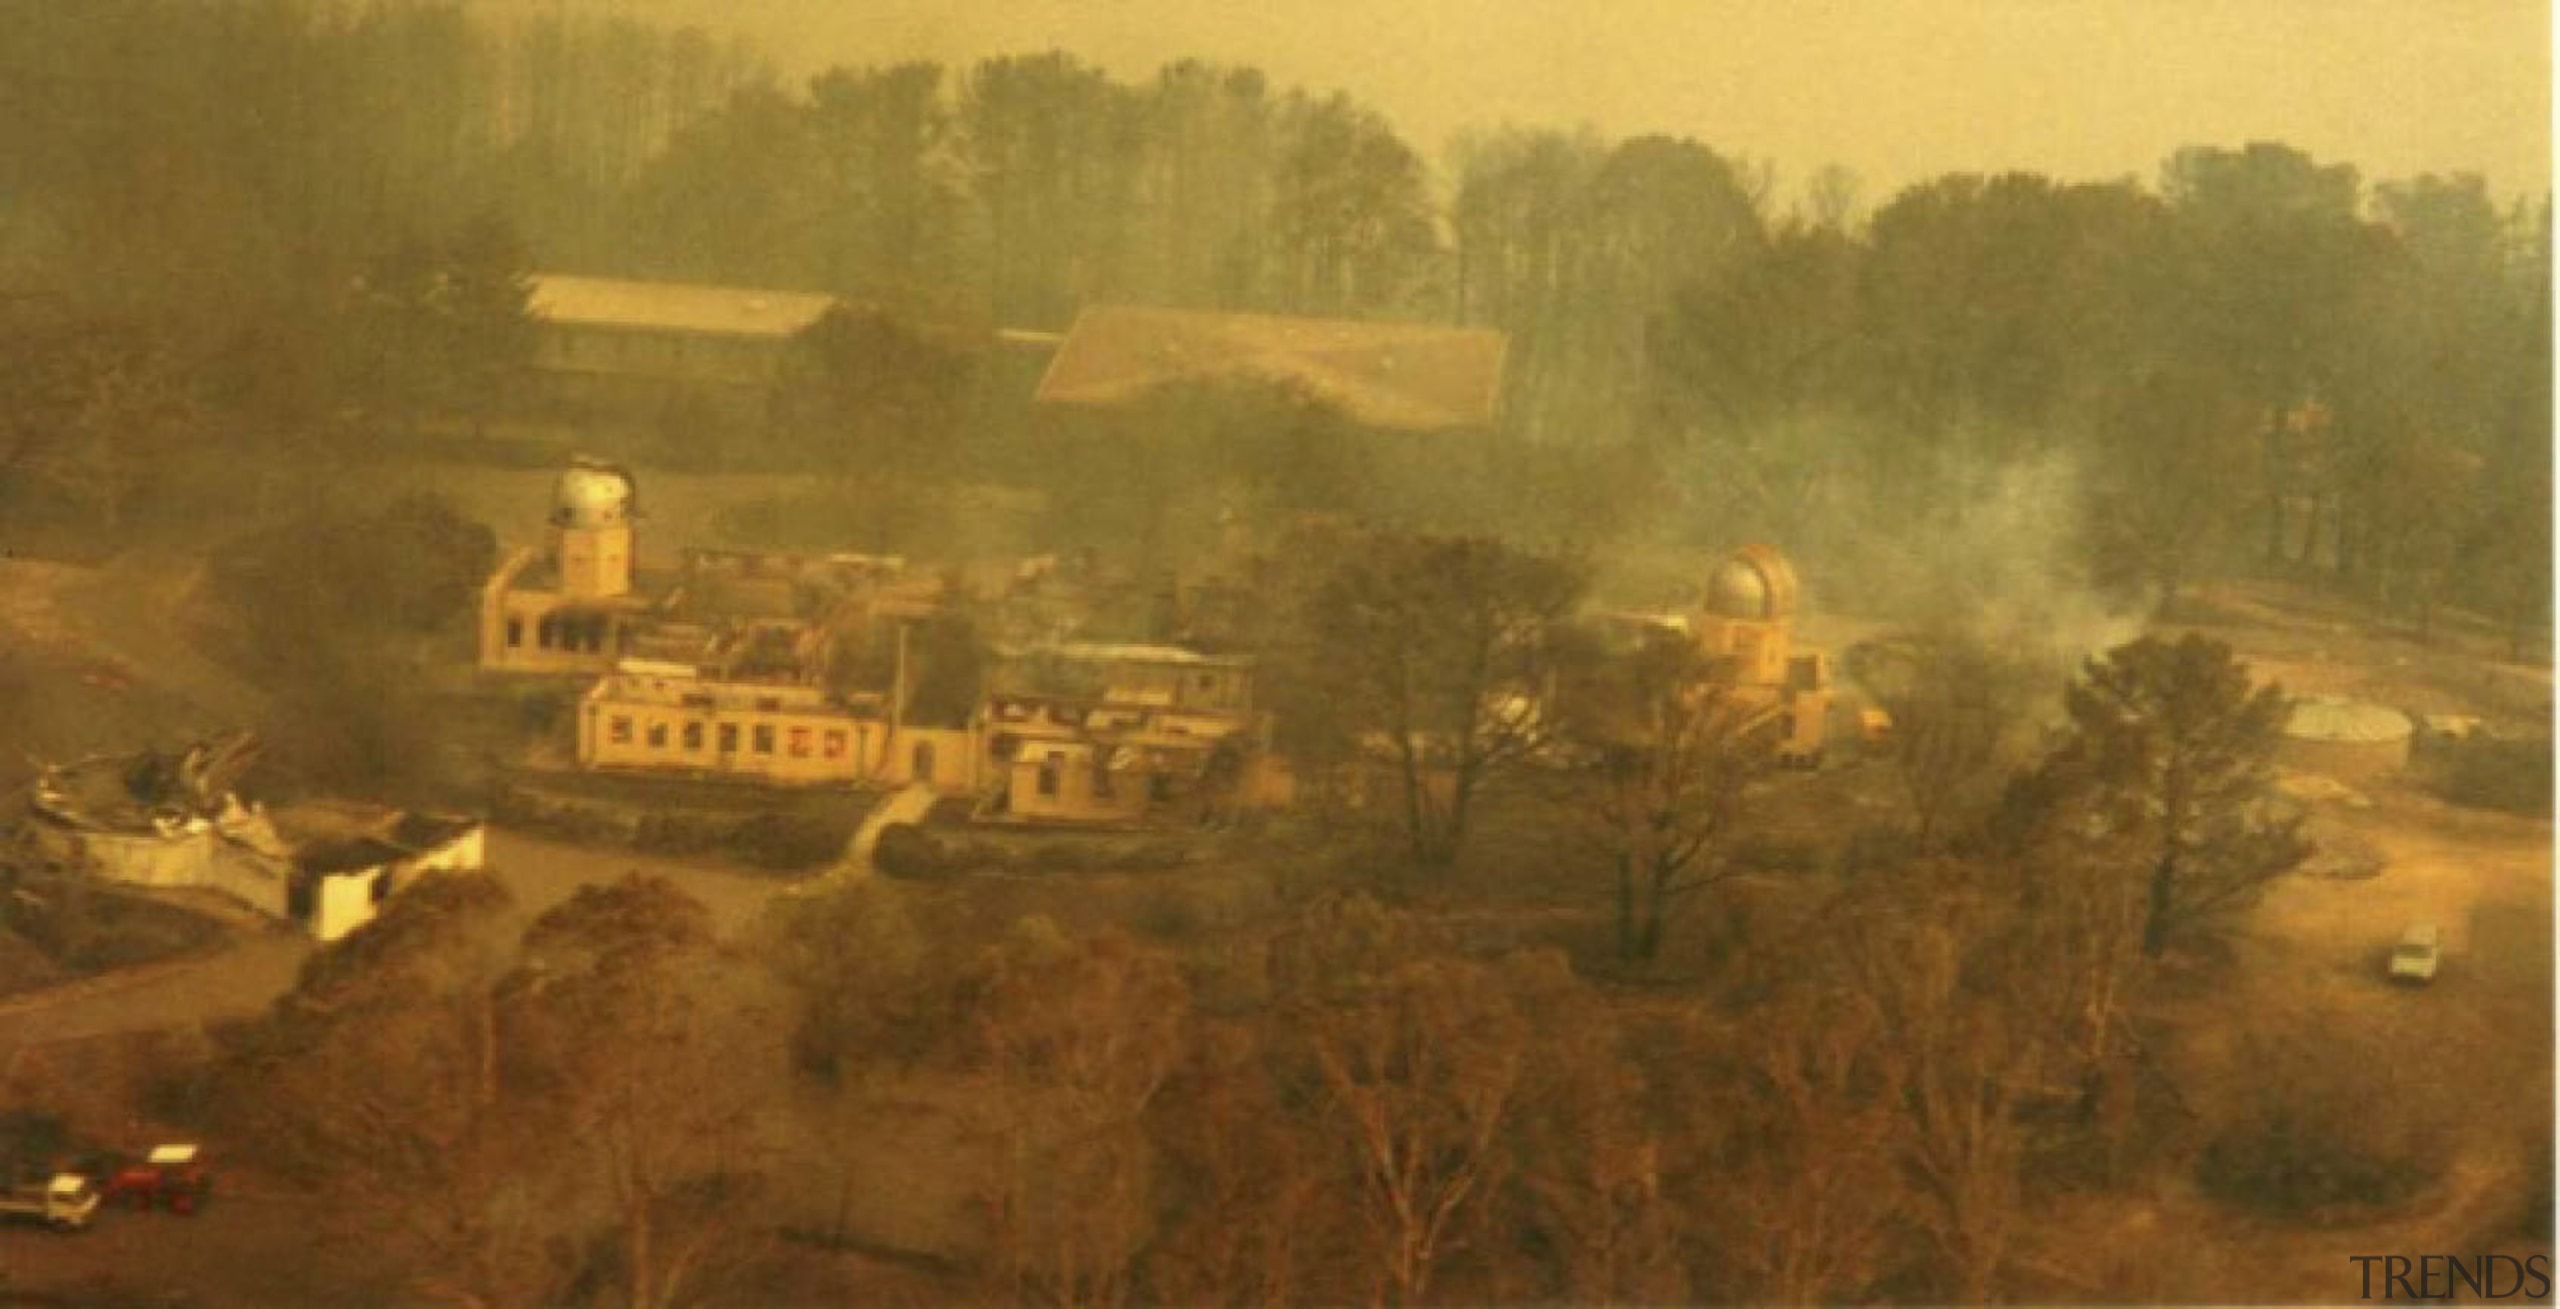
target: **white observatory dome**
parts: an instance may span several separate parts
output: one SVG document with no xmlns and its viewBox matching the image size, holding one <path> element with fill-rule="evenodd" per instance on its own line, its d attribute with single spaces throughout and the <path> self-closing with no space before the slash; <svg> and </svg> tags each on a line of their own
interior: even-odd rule
<svg viewBox="0 0 2560 1309">
<path fill-rule="evenodd" d="M 630 476 L 619 468 L 598 461 L 579 459 L 561 475 L 555 490 L 552 523 L 562 527 L 587 528 L 610 526 L 629 520 L 635 491 Z"/>
<path fill-rule="evenodd" d="M 1791 616 L 1795 607 L 1797 586 L 1794 572 L 1783 556 L 1771 546 L 1753 545 L 1744 547 L 1717 565 L 1709 574 L 1705 598 L 1706 612 L 1720 617 L 1756 621 L 1775 620 Z"/>
<path fill-rule="evenodd" d="M 1770 598 L 1767 583 L 1758 571 L 1739 558 L 1725 560 L 1711 571 L 1708 584 L 1706 606 L 1710 612 L 1724 617 L 1759 619 L 1768 617 Z"/>
</svg>

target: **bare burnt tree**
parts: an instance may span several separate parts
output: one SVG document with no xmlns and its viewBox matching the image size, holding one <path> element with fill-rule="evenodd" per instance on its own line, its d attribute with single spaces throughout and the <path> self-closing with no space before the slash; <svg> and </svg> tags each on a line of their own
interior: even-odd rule
<svg viewBox="0 0 2560 1309">
<path fill-rule="evenodd" d="M 1575 680 L 1566 714 L 1582 765 L 1567 800 L 1584 813 L 1613 871 L 1617 954 L 1623 963 L 1648 965 L 1659 956 L 1673 912 L 1683 903 L 1733 876 L 1739 868 L 1731 858 L 1747 785 L 1773 765 L 1769 745 L 1754 729 L 1754 706 L 1740 699 L 1688 642 L 1666 636 L 1649 640 Z"/>
<path fill-rule="evenodd" d="M 1948 904 L 1917 925 L 1868 923 L 1841 941 L 1838 967 L 1857 1004 L 1869 1009 L 1878 1038 L 1873 1051 L 1880 1078 L 1897 1090 L 1890 1099 L 1901 1109 L 1892 1141 L 1914 1193 L 1907 1211 L 1928 1239 L 1949 1303 L 1987 1303 L 1994 1297 L 2012 1233 L 2025 1216 L 2018 1175 L 2029 1131 L 2016 1114 L 2044 1057 L 2041 1026 L 2008 988 L 1984 988 L 1968 973 L 1978 932 L 1961 905 Z"/>
<path fill-rule="evenodd" d="M 784 1026 L 764 975 L 715 940 L 705 908 L 664 880 L 635 873 L 607 886 L 588 885 L 527 928 L 519 967 L 502 983 L 502 1021 L 510 1031 L 510 1073 L 537 1125 L 570 1152 L 588 1184 L 558 1190 L 558 1202 L 575 1212 L 593 1207 L 621 1253 L 621 1282 L 634 1309 L 671 1305 L 758 1246 L 749 1217 L 760 1175 L 758 1122 L 787 1060 Z"/>
<path fill-rule="evenodd" d="M 1272 1073 L 1285 1041 L 1261 1023 L 1197 1017 L 1184 1042 L 1183 1063 L 1151 1106 L 1149 1138 L 1165 1173 L 1164 1218 L 1142 1256 L 1140 1274 L 1147 1300 L 1170 1304 L 1279 1305 L 1326 1298 L 1324 1275 L 1340 1268 L 1328 1255 L 1352 1217 L 1336 1172 L 1325 1167 L 1329 1143 L 1298 1116 L 1297 1089 Z"/>
<path fill-rule="evenodd" d="M 1694 1083 L 1662 1073 L 1641 1035 L 1630 1030 L 1610 995 L 1581 981 L 1560 955 L 1549 952 L 1506 960 L 1502 971 L 1535 1031 L 1506 1132 L 1512 1143 L 1508 1183 L 1491 1199 L 1490 1230 L 1518 1234 L 1477 1253 L 1486 1280 L 1466 1289 L 1473 1296 L 1511 1302 L 1618 1304 L 1684 1303 L 1698 1299 L 1681 1254 L 1685 1209 L 1662 1175 L 1668 1129 L 1649 1109 L 1648 1096 L 1658 1085 L 1684 1095 Z"/>
<path fill-rule="evenodd" d="M 1545 704 L 1554 669 L 1552 637 L 1584 593 L 1586 572 L 1575 562 L 1528 552 L 1492 539 L 1378 533 L 1346 550 L 1319 588 L 1314 612 L 1318 634 L 1332 653 L 1328 685 L 1391 771 L 1412 856 L 1422 867 L 1445 868 L 1456 860 L 1466 840 L 1476 801 L 1487 782 L 1533 758 L 1554 741 L 1554 717 Z"/>
<path fill-rule="evenodd" d="M 1942 626 L 1859 647 L 1855 653 L 1858 676 L 1891 717 L 1890 762 L 1910 805 L 1920 847 L 1933 850 L 1996 796 L 2005 738 L 2017 715 L 2026 679 L 2015 662 L 2002 658 L 1981 636 Z"/>
<path fill-rule="evenodd" d="M 572 1230 L 558 1215 L 529 1212 L 518 1202 L 553 1176 L 563 1158 L 504 1094 L 496 988 L 507 965 L 510 900 L 501 883 L 481 875 L 434 876 L 392 902 L 373 924 L 311 957 L 291 990 L 263 1018 L 227 1031 L 210 1080 L 223 1128 L 277 1166 L 315 1185 L 332 1205 L 324 1236 L 357 1245 L 409 1278 L 416 1290 L 470 1306 L 554 1299 L 574 1272 L 554 1257 L 547 1243 Z M 394 1065 L 410 1069 L 404 1076 L 383 1076 Z"/>
<path fill-rule="evenodd" d="M 1506 1159 L 1504 1144 L 1529 1053 L 1530 1025 L 1492 969 L 1464 961 L 1437 957 L 1399 965 L 1357 994 L 1298 1012 L 1306 1054 L 1320 1078 L 1332 1122 L 1328 1135 L 1351 1162 L 1365 1215 L 1363 1253 L 1373 1303 L 1407 1305 L 1427 1301 L 1437 1272 L 1500 1180 Z"/>
<path fill-rule="evenodd" d="M 1001 1147 L 995 1198 L 998 1253 L 1009 1296 L 1062 1306 L 1108 1307 L 1128 1303 L 1134 1291 L 1134 1262 L 1155 1227 L 1154 1167 L 1144 1128 L 1149 1106 L 1180 1063 L 1189 996 L 1172 959 L 1113 933 L 1069 943 L 1042 921 L 1017 931 L 980 981 L 974 1036 L 999 1098 Z"/>
<path fill-rule="evenodd" d="M 1878 1082 L 1872 1051 L 1880 1039 L 1873 1010 L 1811 995 L 1795 997 L 1752 1027 L 1730 1095 L 1722 1098 L 1726 1166 L 1704 1176 L 1690 1208 L 1709 1231 L 1724 1235 L 1716 1278 L 1726 1298 L 1774 1304 L 1836 1303 L 1863 1295 L 1889 1263 L 1903 1196 L 1891 1087 Z"/>
</svg>

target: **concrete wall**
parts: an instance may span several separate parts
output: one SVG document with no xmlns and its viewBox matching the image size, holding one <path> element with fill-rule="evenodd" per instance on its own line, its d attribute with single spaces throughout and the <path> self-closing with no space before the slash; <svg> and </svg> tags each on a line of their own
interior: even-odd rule
<svg viewBox="0 0 2560 1309">
<path fill-rule="evenodd" d="M 1708 656 L 1730 656 L 1736 660 L 1736 676 L 1742 683 L 1760 685 L 1783 685 L 1792 651 L 1792 623 L 1785 619 L 1758 621 L 1700 613 L 1691 618 L 1699 650 Z"/>
<path fill-rule="evenodd" d="M 602 685 L 580 705 L 577 755 L 581 766 L 749 777 L 781 785 L 877 784 L 898 786 L 920 781 L 952 796 L 974 793 L 981 776 L 978 739 L 969 729 L 903 727 L 894 731 L 885 720 L 858 715 L 839 704 L 814 698 L 805 688 L 774 688 L 771 708 L 737 701 L 735 690 L 704 694 L 711 703 L 675 704 L 613 696 Z M 928 765 L 930 774 L 918 775 L 919 762 Z"/>
<path fill-rule="evenodd" d="M 387 899 L 408 889 L 424 877 L 440 871 L 472 871 L 485 867 L 485 827 L 475 824 L 444 845 L 379 865 L 332 874 L 317 879 L 307 929 L 320 941 L 334 941 L 375 919 Z"/>
<path fill-rule="evenodd" d="M 1095 748 L 1081 743 L 1031 742 L 1024 745 L 1007 770 L 1006 814 L 1015 818 L 1070 822 L 1132 823 L 1144 818 L 1151 806 L 1152 773 L 1144 767 L 1105 771 Z"/>
<path fill-rule="evenodd" d="M 263 913 L 282 920 L 289 917 L 290 870 L 289 865 L 228 840 L 217 840 L 208 855 L 203 885 L 219 890 Z"/>
<path fill-rule="evenodd" d="M 90 859 L 97 875 L 107 880 L 145 886 L 176 887 L 204 885 L 208 880 L 218 836 L 208 827 L 171 836 L 98 832 L 71 833 L 66 844 L 73 851 Z"/>
<path fill-rule="evenodd" d="M 389 876 L 389 869 L 379 867 L 333 874 L 319 878 L 313 889 L 311 916 L 306 924 L 307 929 L 318 941 L 335 941 L 371 920 L 378 911 L 375 899 L 377 882 Z"/>
<path fill-rule="evenodd" d="M 905 726 L 889 737 L 877 756 L 877 768 L 869 780 L 898 785 L 921 783 L 947 795 L 971 794 L 976 788 L 980 770 L 978 738 L 965 728 L 921 728 Z M 929 766 L 921 771 L 918 764 Z"/>
<path fill-rule="evenodd" d="M 479 665 L 485 669 L 548 673 L 609 672 L 622 645 L 627 618 L 618 613 L 605 612 L 603 631 L 594 634 L 584 625 L 572 629 L 544 622 L 575 605 L 575 598 L 557 591 L 517 589 L 519 581 L 538 558 L 531 548 L 518 548 L 509 554 L 483 587 L 480 602 L 478 642 Z M 593 606 L 580 606 L 576 616 L 582 619 L 597 612 Z M 620 565 L 627 576 L 630 555 L 626 543 Z"/>
<path fill-rule="evenodd" d="M 579 708 L 579 764 L 592 768 L 633 768 L 746 776 L 783 784 L 809 785 L 859 782 L 868 770 L 858 748 L 858 736 L 886 731 L 886 725 L 859 719 L 832 705 L 799 704 L 778 695 L 776 709 L 731 705 L 666 705 L 592 696 Z"/>
<path fill-rule="evenodd" d="M 611 671 L 623 644 L 627 619 L 619 613 L 602 612 L 554 592 L 516 591 L 502 596 L 484 618 L 481 665 L 492 670 L 563 674 L 601 674 Z"/>
</svg>

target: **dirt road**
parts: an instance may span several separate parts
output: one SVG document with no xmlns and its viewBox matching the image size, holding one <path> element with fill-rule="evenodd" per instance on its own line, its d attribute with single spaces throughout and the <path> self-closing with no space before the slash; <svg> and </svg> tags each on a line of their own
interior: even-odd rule
<svg viewBox="0 0 2560 1309">
<path fill-rule="evenodd" d="M 2295 876 L 2280 882 L 2235 931 L 2230 968 L 2171 1006 L 2175 1042 L 2162 1052 L 2184 1096 L 2209 1121 L 2229 1121 L 2270 1075 L 2252 1056 L 2269 1048 L 2329 1054 L 2347 1083 L 2391 1085 L 2392 1098 L 2358 1106 L 2382 1131 L 2412 1115 L 2450 1127 L 2439 1180 L 2403 1211 L 2376 1221 L 2316 1229 L 2264 1220 L 2213 1201 L 2183 1171 L 2155 1176 L 2140 1193 L 2065 1200 L 2039 1216 L 2031 1259 L 2076 1274 L 2052 1288 L 2102 1287 L 2118 1298 L 2229 1302 L 2350 1301 L 2358 1294 L 2350 1254 L 2523 1254 L 2539 1248 L 2518 1227 L 2535 1170 L 2549 1167 L 2534 1148 L 2549 1139 L 2553 1094 L 2551 825 L 2539 821 L 2453 807 L 2404 785 L 2377 787 L 2371 809 L 2322 806 L 2319 820 L 2329 832 L 2369 843 L 2387 860 L 2378 876 L 2354 881 Z M 2447 934 L 2442 974 L 2430 988 L 2394 987 L 2383 974 L 2388 948 L 2408 923 L 2438 922 Z M 2365 1059 L 2391 1062 L 2381 1077 L 2349 1066 Z"/>
<path fill-rule="evenodd" d="M 209 1021 L 255 1013 L 291 986 L 302 961 L 315 947 L 301 932 L 281 926 L 236 934 L 215 952 L 0 1001 L 0 1051 L 128 1031 L 197 1027 Z M 514 891 L 526 913 L 538 913 L 568 898 L 580 885 L 608 882 L 634 871 L 661 874 L 706 905 L 723 933 L 744 929 L 772 896 L 789 884 L 785 880 L 698 864 L 567 845 L 503 829 L 492 829 L 487 843 L 491 870 Z"/>
</svg>

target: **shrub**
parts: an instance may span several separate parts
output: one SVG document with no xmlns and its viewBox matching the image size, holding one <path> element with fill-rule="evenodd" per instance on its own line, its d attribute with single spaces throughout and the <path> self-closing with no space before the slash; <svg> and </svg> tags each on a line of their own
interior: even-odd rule
<svg viewBox="0 0 2560 1309">
<path fill-rule="evenodd" d="M 715 849 L 722 843 L 723 832 L 712 823 L 696 815 L 670 812 L 652 812 L 642 816 L 633 834 L 632 842 L 635 848 L 645 852 L 677 856 L 699 854 Z"/>
<path fill-rule="evenodd" d="M 1759 836 L 1744 840 L 1736 851 L 1735 859 L 1741 866 L 1755 871 L 1790 874 L 1801 874 L 1814 872 L 1821 866 L 1821 854 L 1815 843 L 1806 839 L 1776 836 Z"/>
<path fill-rule="evenodd" d="M 2276 1217 L 2299 1221 L 2321 1221 L 2346 1210 L 2387 1210 L 2406 1202 L 2433 1179 L 2438 1170 L 2428 1161 L 2386 1149 L 2318 1113 L 2279 1110 L 2220 1134 L 2207 1148 L 2199 1163 L 2199 1182 L 2214 1198 Z"/>
<path fill-rule="evenodd" d="M 937 879 L 949 876 L 955 869 L 950 853 L 929 834 L 915 824 L 895 823 L 881 830 L 873 852 L 873 864 L 879 872 L 892 877 L 919 879 Z"/>
<path fill-rule="evenodd" d="M 845 839 L 835 825 L 807 816 L 768 812 L 754 815 L 732 831 L 729 844 L 739 857 L 757 866 L 778 871 L 802 870 L 830 863 L 842 855 Z"/>
<path fill-rule="evenodd" d="M 1846 880 L 1874 872 L 1888 872 L 1912 863 L 1919 856 L 1919 844 L 1915 833 L 1900 825 L 1866 825 L 1853 831 L 1835 857 L 1835 871 Z"/>
<path fill-rule="evenodd" d="M 1182 941 L 1197 936 L 1205 926 L 1202 908 L 1193 894 L 1179 887 L 1162 887 L 1141 901 L 1133 917 L 1136 928 L 1146 935 L 1168 941 Z"/>
<path fill-rule="evenodd" d="M 2444 744 L 2432 766 L 2438 791 L 2453 803 L 2545 818 L 2552 815 L 2553 744 L 2550 740 L 2481 738 Z"/>
<path fill-rule="evenodd" d="M 1103 871 L 1109 863 L 1104 853 L 1088 845 L 1075 842 L 1049 842 L 1034 850 L 1028 863 L 1037 872 L 1070 874 Z"/>
<path fill-rule="evenodd" d="M 2446 1103 L 2443 1084 L 2428 1080 L 2429 1069 L 2412 1068 L 2406 1054 L 2381 1048 L 2361 1048 L 2333 1039 L 2245 1051 L 2238 1063 L 2260 1078 L 2254 1099 L 2208 1143 L 2196 1166 L 2201 1189 L 2223 1203 L 2291 1222 L 2322 1224 L 2358 1219 L 2405 1205 L 2440 1176 L 2458 1110 Z M 2304 1023 L 2305 1031 L 2337 1031 L 2336 1024 Z"/>
</svg>

